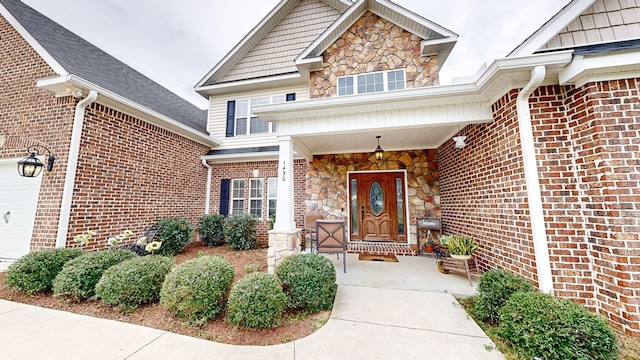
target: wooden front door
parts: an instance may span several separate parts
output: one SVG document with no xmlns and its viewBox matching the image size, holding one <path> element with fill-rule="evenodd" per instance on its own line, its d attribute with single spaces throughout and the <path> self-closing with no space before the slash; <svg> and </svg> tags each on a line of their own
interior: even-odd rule
<svg viewBox="0 0 640 360">
<path fill-rule="evenodd" d="M 404 172 L 372 172 L 370 173 L 353 173 L 349 175 L 350 195 L 350 225 L 351 233 L 349 238 L 353 241 L 381 241 L 406 242 L 406 233 L 404 181 Z"/>
</svg>

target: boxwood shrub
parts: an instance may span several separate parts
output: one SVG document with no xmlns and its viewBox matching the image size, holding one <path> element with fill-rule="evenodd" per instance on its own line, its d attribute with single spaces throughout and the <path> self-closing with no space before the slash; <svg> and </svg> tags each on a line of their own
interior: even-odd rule
<svg viewBox="0 0 640 360">
<path fill-rule="evenodd" d="M 282 289 L 281 283 L 279 279 L 273 275 L 266 273 L 251 273 L 236 283 L 233 287 L 230 293 L 227 308 L 227 321 L 235 325 L 250 328 L 273 328 L 279 326 L 286 304 L 287 298 Z"/>
<path fill-rule="evenodd" d="M 222 243 L 224 239 L 224 226 L 225 216 L 218 214 L 209 214 L 202 216 L 199 220 L 198 227 L 198 231 L 204 244 L 208 246 L 214 246 L 218 245 Z"/>
<path fill-rule="evenodd" d="M 173 267 L 166 277 L 160 292 L 160 303 L 169 311 L 179 317 L 184 318 L 191 322 L 204 322 L 214 318 L 224 309 L 231 284 L 235 277 L 235 269 L 227 260 L 218 256 L 202 256 Z"/>
<path fill-rule="evenodd" d="M 233 249 L 238 250 L 246 250 L 252 248 L 252 247 L 256 240 L 256 234 L 257 218 L 253 215 L 245 213 L 241 214 L 236 214 L 230 215 L 225 219 L 224 226 L 224 234 L 228 246 Z"/>
<path fill-rule="evenodd" d="M 157 255 L 172 256 L 178 254 L 183 250 L 190 241 L 193 233 L 193 228 L 186 218 L 165 218 L 160 220 L 152 226 L 149 232 L 155 234 L 152 240 L 161 242 L 162 244 L 156 253 Z"/>
<path fill-rule="evenodd" d="M 97 297 L 104 303 L 115 306 L 126 312 L 134 309 L 143 304 L 159 299 L 160 290 L 166 275 L 174 264 L 171 258 L 160 256 L 145 256 L 130 259 L 115 265 L 106 270 L 96 285 L 95 291 Z"/>
<path fill-rule="evenodd" d="M 618 346 L 616 336 L 601 316 L 592 313 L 582 306 L 565 299 L 538 292 L 521 293 L 513 295 L 500 311 L 500 319 L 498 329 L 498 333 L 521 354 L 528 358 L 537 357 L 547 360 L 617 360 Z"/>
<path fill-rule="evenodd" d="M 6 276 L 5 287 L 17 289 L 27 293 L 51 291 L 52 287 L 52 283 L 54 279 L 62 269 L 66 262 L 83 254 L 83 251 L 77 248 L 54 248 L 37 251 L 30 253 L 22 257 L 8 267 Z"/>
<path fill-rule="evenodd" d="M 497 325 L 499 318 L 499 311 L 510 298 L 513 294 L 521 292 L 532 292 L 536 291 L 535 287 L 527 280 L 517 275 L 505 270 L 493 269 L 481 274 L 477 288 L 478 294 L 475 299 L 474 304 L 475 315 L 483 321 L 487 321 Z"/>
<path fill-rule="evenodd" d="M 53 282 L 53 291 L 54 295 L 63 295 L 72 297 L 77 300 L 91 298 L 95 293 L 95 287 L 105 271 L 112 266 L 137 256 L 133 252 L 120 249 L 110 249 L 94 252 L 86 253 L 67 262 L 55 278 Z"/>
<path fill-rule="evenodd" d="M 302 309 L 312 312 L 316 312 L 332 308 L 337 289 L 335 268 L 332 262 L 325 257 L 315 254 L 296 254 L 284 258 L 280 264 L 275 268 L 275 274 L 282 282 L 284 291 L 287 295 L 288 299 L 288 307 Z"/>
</svg>

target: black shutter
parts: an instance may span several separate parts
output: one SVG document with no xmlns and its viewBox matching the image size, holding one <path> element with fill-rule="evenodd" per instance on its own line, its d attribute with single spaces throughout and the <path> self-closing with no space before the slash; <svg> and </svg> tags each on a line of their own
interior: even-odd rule
<svg viewBox="0 0 640 360">
<path fill-rule="evenodd" d="M 287 102 L 291 101 L 295 101 L 296 99 L 296 94 L 294 93 L 288 93 L 290 94 L 286 94 L 286 100 Z"/>
<path fill-rule="evenodd" d="M 227 216 L 229 213 L 230 188 L 230 179 L 222 179 L 220 187 L 220 206 L 219 213 L 222 215 Z"/>
<path fill-rule="evenodd" d="M 226 137 L 233 137 L 234 135 L 235 113 L 235 105 L 236 105 L 235 101 L 228 101 L 227 106 L 226 128 Z"/>
</svg>

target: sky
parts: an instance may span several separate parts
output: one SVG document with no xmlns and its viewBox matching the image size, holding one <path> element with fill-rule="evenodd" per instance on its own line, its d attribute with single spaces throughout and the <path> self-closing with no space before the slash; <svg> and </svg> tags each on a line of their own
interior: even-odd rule
<svg viewBox="0 0 640 360">
<path fill-rule="evenodd" d="M 279 0 L 99 0 L 21 0 L 28 5 L 177 94 L 204 109 L 208 102 L 192 89 L 225 55 L 278 4 Z M 449 84 L 453 78 L 473 75 L 484 64 L 505 56 L 567 4 L 571 0 L 394 0 L 395 3 L 459 35 L 458 41 L 440 73 L 440 84 Z"/>
</svg>

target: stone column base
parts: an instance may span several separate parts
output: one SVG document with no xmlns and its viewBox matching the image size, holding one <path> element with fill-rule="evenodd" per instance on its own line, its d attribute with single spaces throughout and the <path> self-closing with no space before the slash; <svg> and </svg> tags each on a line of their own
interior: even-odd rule
<svg viewBox="0 0 640 360">
<path fill-rule="evenodd" d="M 273 274 L 277 265 L 281 262 L 284 257 L 295 254 L 299 254 L 301 251 L 301 229 L 295 229 L 287 231 L 277 230 L 272 230 L 268 231 L 269 246 L 267 258 L 268 268 L 268 273 Z"/>
</svg>

